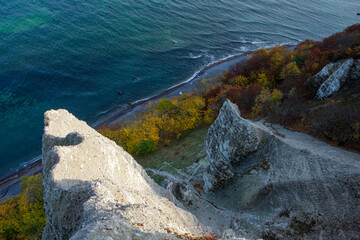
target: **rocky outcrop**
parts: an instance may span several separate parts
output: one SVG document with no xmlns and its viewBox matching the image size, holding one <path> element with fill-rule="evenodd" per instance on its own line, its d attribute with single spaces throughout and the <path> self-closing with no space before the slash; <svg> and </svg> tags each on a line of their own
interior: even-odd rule
<svg viewBox="0 0 360 240">
<path fill-rule="evenodd" d="M 305 84 L 313 87 L 318 88 L 315 98 L 320 100 L 326 98 L 330 97 L 341 89 L 341 88 L 347 81 L 351 80 L 355 80 L 359 79 L 360 75 L 360 61 L 358 60 L 354 61 L 353 59 L 349 59 L 345 60 L 341 60 L 335 63 L 330 63 L 324 67 L 321 71 L 314 76 L 308 79 Z"/>
<path fill-rule="evenodd" d="M 212 159 L 220 158 L 225 161 L 232 163 L 240 161 L 241 157 L 245 156 L 250 153 L 255 151 L 259 143 L 259 138 L 256 130 L 252 123 L 247 121 L 241 117 L 237 106 L 228 100 L 226 100 L 221 109 L 217 118 L 209 129 L 205 145 L 208 157 Z"/>
<path fill-rule="evenodd" d="M 352 68 L 354 61 L 353 59 L 348 59 L 332 74 L 330 76 L 320 87 L 317 92 L 316 97 L 316 99 L 323 99 L 331 96 L 335 93 L 340 90 L 340 89 L 345 83 L 349 76 L 349 74 Z"/>
<path fill-rule="evenodd" d="M 178 235 L 189 236 L 196 236 L 200 232 L 197 228 L 197 219 L 190 213 L 184 210 L 182 205 L 167 191 L 160 187 L 150 179 L 142 167 L 126 152 L 112 141 L 102 136 L 84 122 L 77 119 L 65 110 L 52 110 L 45 113 L 45 132 L 43 136 L 43 157 L 44 197 L 47 222 L 43 235 L 43 239 L 165 239 L 178 239 Z"/>
<path fill-rule="evenodd" d="M 275 125 L 271 125 L 240 119 L 237 109 L 227 101 L 220 112 L 218 119 L 228 119 L 228 121 L 215 121 L 209 132 L 207 142 L 213 144 L 207 144 L 209 155 L 209 168 L 216 165 L 216 161 L 230 163 L 232 180 L 222 185 L 216 191 L 205 193 L 193 201 L 194 206 L 191 210 L 201 222 L 205 220 L 201 213 L 206 211 L 212 219 L 219 219 L 213 225 L 222 226 L 223 230 L 231 228 L 237 237 L 256 238 L 262 237 L 270 239 L 357 239 L 360 235 L 360 167 L 360 155 L 335 148 L 302 133 L 292 132 Z M 238 141 L 230 151 L 235 153 L 237 145 L 241 153 L 245 147 L 249 150 L 246 155 L 240 154 L 236 161 L 227 161 L 228 151 L 223 154 L 221 149 L 229 145 L 230 141 Z M 244 133 L 237 133 L 239 140 L 226 133 L 237 132 L 233 127 L 241 129 Z M 229 121 L 235 116 L 236 124 Z M 218 137 L 225 131 L 226 137 Z M 206 185 L 211 175 L 205 178 Z M 212 203 L 207 208 L 203 207 L 208 203 Z M 249 142 L 245 139 L 258 139 Z M 243 141 L 245 146 L 239 146 Z M 249 147 L 250 142 L 254 147 Z M 213 172 L 208 170 L 206 174 Z M 213 211 L 210 210 L 213 205 Z"/>
<path fill-rule="evenodd" d="M 49 111 L 45 114 L 45 132 L 43 138 L 43 159 L 44 197 L 47 222 L 42 239 L 180 239 L 188 239 L 213 233 L 224 239 L 311 239 L 358 239 L 360 234 L 360 155 L 335 148 L 304 134 L 286 130 L 278 126 L 249 121 L 242 118 L 236 106 L 226 100 L 217 119 L 209 130 L 206 142 L 207 158 L 195 164 L 196 175 L 203 176 L 208 191 L 203 190 L 203 183 L 198 176 L 189 182 L 190 177 L 170 179 L 163 184 L 166 190 L 157 185 L 136 162 L 131 156 L 113 142 L 97 133 L 84 122 L 78 120 L 65 110 Z M 197 227 L 198 221 L 203 228 L 202 234 Z"/>
<path fill-rule="evenodd" d="M 319 88 L 335 71 L 339 69 L 339 68 L 344 62 L 343 60 L 335 63 L 330 63 L 325 66 L 322 70 L 315 75 L 311 77 L 307 80 L 305 84 L 307 85 L 311 85 L 317 88 Z"/>
<path fill-rule="evenodd" d="M 207 172 L 204 176 L 205 184 L 206 188 L 210 190 L 214 190 L 221 187 L 229 181 L 233 176 L 232 164 L 241 160 L 241 158 L 256 150 L 259 143 L 259 138 L 256 130 L 252 124 L 242 118 L 238 109 L 238 107 L 227 100 L 222 107 L 216 120 L 209 129 L 205 145 L 207 154 L 210 164 Z"/>
</svg>

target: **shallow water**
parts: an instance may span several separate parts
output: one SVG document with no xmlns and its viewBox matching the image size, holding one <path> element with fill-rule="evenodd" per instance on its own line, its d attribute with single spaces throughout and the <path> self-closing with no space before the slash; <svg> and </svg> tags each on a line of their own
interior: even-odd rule
<svg viewBox="0 0 360 240">
<path fill-rule="evenodd" d="M 356 16 L 356 10 L 360 11 L 358 1 L 322 0 L 317 1 L 273 0 L 226 0 L 171 1 L 167 0 L 65 0 L 61 1 L 47 0 L 0 0 L 0 176 L 41 154 L 41 137 L 43 126 L 43 112 L 49 109 L 66 108 L 79 118 L 91 123 L 122 105 L 157 93 L 187 79 L 203 66 L 225 57 L 261 47 L 287 43 L 291 44 L 309 38 L 319 40 L 352 24 L 359 22 L 360 17 Z M 122 97 L 117 94 L 118 90 L 123 90 Z"/>
</svg>

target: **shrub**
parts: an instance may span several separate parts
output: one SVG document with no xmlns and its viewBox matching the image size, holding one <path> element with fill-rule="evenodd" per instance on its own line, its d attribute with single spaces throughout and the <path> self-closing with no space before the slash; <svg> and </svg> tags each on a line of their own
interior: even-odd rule
<svg viewBox="0 0 360 240">
<path fill-rule="evenodd" d="M 230 100 L 232 102 L 237 103 L 242 92 L 243 88 L 239 86 L 229 86 L 224 92 L 226 96 L 226 98 Z"/>
<path fill-rule="evenodd" d="M 281 73 L 281 78 L 286 79 L 292 79 L 290 80 L 297 79 L 295 78 L 301 74 L 301 73 L 300 69 L 298 67 L 296 62 L 294 61 L 295 62 L 291 62 L 284 67 Z"/>
<path fill-rule="evenodd" d="M 153 141 L 145 140 L 143 141 L 142 141 L 139 147 L 139 149 L 137 153 L 139 155 L 145 156 L 149 154 L 149 153 L 154 151 L 156 150 L 156 146 L 154 142 Z"/>
<path fill-rule="evenodd" d="M 256 97 L 260 94 L 262 90 L 262 86 L 258 84 L 252 84 L 245 88 L 236 85 L 234 86 L 229 86 L 223 90 L 214 98 L 209 99 L 209 105 L 206 107 L 208 108 L 205 112 L 204 118 L 204 122 L 207 124 L 212 123 L 215 118 L 216 118 L 219 111 L 225 100 L 228 99 L 234 103 L 237 104 L 243 115 L 251 111 L 255 103 Z"/>
<path fill-rule="evenodd" d="M 262 72 L 267 72 L 271 67 L 271 60 L 267 50 L 263 48 L 259 50 L 254 52 L 247 62 L 243 71 L 245 71 L 245 74 L 242 74 L 245 76 L 250 73 L 259 71 Z"/>
<path fill-rule="evenodd" d="M 258 84 L 254 84 L 245 89 L 243 89 L 239 97 L 237 104 L 240 107 L 238 108 L 246 112 L 250 112 L 254 106 L 255 104 L 256 97 L 261 93 L 262 89 L 262 87 Z"/>
<path fill-rule="evenodd" d="M 282 93 L 279 90 L 275 89 L 272 91 L 266 89 L 261 92 L 261 94 L 257 96 L 255 101 L 255 105 L 252 110 L 252 114 L 257 117 L 264 117 L 270 114 L 271 113 L 278 113 L 279 111 L 279 107 L 280 101 L 282 97 Z"/>
<path fill-rule="evenodd" d="M 359 43 L 360 34 L 359 27 L 360 29 L 360 24 L 356 24 L 347 28 L 342 32 L 340 32 L 336 33 L 329 37 L 324 39 L 320 46 L 322 49 L 327 50 L 337 50 L 342 49 L 353 46 L 354 45 L 358 45 Z"/>
<path fill-rule="evenodd" d="M 156 109 L 160 111 L 170 111 L 170 110 L 173 106 L 173 105 L 170 99 L 166 98 L 162 99 L 160 99 L 156 106 Z"/>
<path fill-rule="evenodd" d="M 211 125 L 215 120 L 218 114 L 218 110 L 217 112 L 214 108 L 208 108 L 204 113 L 204 124 L 209 125 Z"/>
<path fill-rule="evenodd" d="M 268 50 L 270 57 L 271 62 L 274 70 L 279 69 L 284 63 L 291 53 L 289 49 L 285 46 L 278 46 Z"/>
<path fill-rule="evenodd" d="M 321 136 L 321 135 L 337 143 L 341 146 L 351 146 L 359 150 L 360 150 L 360 106 L 355 105 L 349 106 L 345 106 L 340 103 L 335 103 L 325 107 L 318 112 L 317 113 L 317 117 L 311 118 L 313 123 L 314 128 L 313 132 Z"/>
<path fill-rule="evenodd" d="M 246 77 L 242 75 L 239 75 L 235 77 L 232 82 L 233 85 L 238 85 L 244 87 L 248 86 L 250 83 L 247 77 Z"/>
<path fill-rule="evenodd" d="M 214 87 L 210 89 L 206 92 L 204 98 L 205 96 L 205 103 L 207 107 L 208 107 L 211 101 L 211 99 L 213 99 L 217 97 L 220 93 L 222 89 L 221 88 L 220 86 L 216 86 L 218 87 Z"/>
<path fill-rule="evenodd" d="M 0 204 L 0 239 L 41 239 L 42 232 L 46 222 L 44 207 L 42 179 L 41 173 L 33 176 L 22 177 L 21 180 L 22 193 L 5 201 Z"/>
<path fill-rule="evenodd" d="M 269 88 L 271 84 L 270 83 L 268 80 L 267 76 L 266 74 L 262 72 L 263 73 L 259 73 L 257 76 L 257 78 L 256 83 L 257 83 L 263 87 L 264 88 Z"/>
</svg>

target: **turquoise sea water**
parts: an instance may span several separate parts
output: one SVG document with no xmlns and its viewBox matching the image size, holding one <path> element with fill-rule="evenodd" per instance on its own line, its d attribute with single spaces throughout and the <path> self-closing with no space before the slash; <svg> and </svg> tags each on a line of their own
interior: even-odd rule
<svg viewBox="0 0 360 240">
<path fill-rule="evenodd" d="M 65 108 L 81 119 L 85 119 L 90 125 L 107 113 L 125 104 L 157 93 L 187 79 L 203 66 L 219 59 L 253 49 L 281 44 L 292 44 L 308 38 L 319 40 L 360 21 L 356 13 L 360 8 L 359 0 L 225 0 L 174 0 L 33 0 L 0 0 L 0 176 L 8 173 L 41 153 L 41 137 L 43 129 L 43 112 L 49 109 Z M 120 97 L 117 93 L 121 88 L 124 94 Z"/>
</svg>

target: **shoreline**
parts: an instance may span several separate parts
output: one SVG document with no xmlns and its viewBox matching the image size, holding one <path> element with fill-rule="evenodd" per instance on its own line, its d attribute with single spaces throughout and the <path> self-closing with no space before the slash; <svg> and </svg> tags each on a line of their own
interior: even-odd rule
<svg viewBox="0 0 360 240">
<path fill-rule="evenodd" d="M 21 182 L 21 177 L 34 175 L 42 171 L 42 161 L 41 156 L 31 163 L 25 166 L 14 172 L 7 175 L 0 179 L 0 202 L 7 200 L 7 199 L 20 193 L 21 191 L 20 180 Z"/>
<path fill-rule="evenodd" d="M 187 80 L 177 84 L 152 96 L 138 100 L 130 104 L 125 108 L 109 116 L 102 120 L 97 121 L 91 126 L 96 129 L 97 129 L 103 126 L 110 125 L 115 121 L 125 115 L 133 111 L 140 106 L 144 106 L 148 103 L 152 101 L 162 99 L 160 98 L 172 97 L 175 91 L 179 90 L 187 85 L 191 85 L 195 82 L 204 78 L 200 77 L 205 74 L 209 70 L 224 63 L 225 63 L 250 55 L 253 51 L 248 51 L 238 55 L 231 56 L 209 64 L 198 71 L 191 77 Z"/>
<path fill-rule="evenodd" d="M 133 115 L 144 109 L 147 104 L 151 101 L 160 100 L 158 99 L 179 95 L 179 92 L 185 93 L 190 92 L 194 83 L 202 79 L 212 77 L 217 74 L 222 73 L 230 67 L 247 59 L 256 49 L 254 50 L 248 51 L 238 55 L 230 56 L 207 65 L 200 70 L 194 73 L 194 75 L 187 80 L 177 84 L 152 96 L 138 100 L 128 105 L 125 109 L 121 109 L 113 112 L 106 116 L 102 119 L 95 122 L 91 127 L 98 129 L 103 126 L 116 124 L 118 121 L 129 118 Z M 0 179 L 0 202 L 4 201 L 10 197 L 21 193 L 20 178 L 23 176 L 30 176 L 38 173 L 42 171 L 42 160 L 41 155 L 34 159 L 34 161 L 5 176 Z M 282 45 L 290 48 L 293 45 Z M 210 70 L 214 70 L 212 74 Z"/>
</svg>

